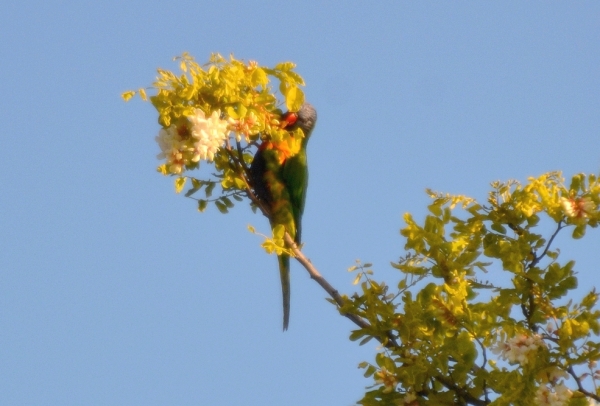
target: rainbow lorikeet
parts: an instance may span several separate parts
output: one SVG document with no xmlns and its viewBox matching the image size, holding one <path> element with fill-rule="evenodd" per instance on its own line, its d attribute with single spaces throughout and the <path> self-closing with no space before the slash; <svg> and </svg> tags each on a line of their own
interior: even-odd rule
<svg viewBox="0 0 600 406">
<path fill-rule="evenodd" d="M 317 115 L 316 111 L 312 105 L 305 103 L 298 112 L 289 112 L 284 114 L 281 119 L 283 127 L 289 130 L 302 129 L 304 135 L 299 152 L 289 157 L 280 150 L 278 145 L 268 141 L 261 144 L 253 159 L 250 169 L 250 179 L 257 198 L 266 205 L 270 213 L 270 223 L 272 228 L 278 225 L 283 225 L 288 233 L 299 246 L 301 239 L 301 221 L 304 209 L 308 179 L 308 173 L 306 147 L 313 129 L 316 123 Z M 278 260 L 283 294 L 283 329 L 287 330 L 289 322 L 290 302 L 290 260 L 289 255 L 283 254 L 278 256 Z"/>
</svg>

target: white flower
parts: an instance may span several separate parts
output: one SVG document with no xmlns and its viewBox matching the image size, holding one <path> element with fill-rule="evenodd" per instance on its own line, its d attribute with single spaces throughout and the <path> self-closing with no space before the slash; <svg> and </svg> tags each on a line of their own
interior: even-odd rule
<svg viewBox="0 0 600 406">
<path fill-rule="evenodd" d="M 596 208 L 595 204 L 589 196 L 588 197 L 576 198 L 569 198 L 561 197 L 560 200 L 563 210 L 568 217 L 573 218 L 587 218 Z"/>
<path fill-rule="evenodd" d="M 183 172 L 186 166 L 190 166 L 202 159 L 212 161 L 216 152 L 223 144 L 229 132 L 227 121 L 221 120 L 219 111 L 213 112 L 211 116 L 207 118 L 204 112 L 196 108 L 193 115 L 189 117 L 187 121 L 161 129 L 155 139 L 162 151 L 157 155 L 157 159 L 165 159 L 166 169 L 169 174 L 179 174 Z"/>
<path fill-rule="evenodd" d="M 492 350 L 493 353 L 498 355 L 503 359 L 507 360 L 512 363 L 517 362 L 522 365 L 526 365 L 529 361 L 529 354 L 536 351 L 540 346 L 545 347 L 545 344 L 539 335 L 528 336 L 523 334 L 517 336 L 510 339 L 505 343 L 502 343 Z"/>
<path fill-rule="evenodd" d="M 218 148 L 222 146 L 228 135 L 228 122 L 224 120 L 220 119 L 220 111 L 214 111 L 211 116 L 207 118 L 204 111 L 195 108 L 193 116 L 187 117 L 191 124 L 191 134 L 195 142 L 193 144 L 193 157 L 190 159 L 194 162 L 201 160 L 205 160 L 212 161 Z"/>
<path fill-rule="evenodd" d="M 567 405 L 572 395 L 572 391 L 567 388 L 562 382 L 560 384 L 550 387 L 546 385 L 543 385 L 539 387 L 536 393 L 536 405 L 560 406 Z"/>
<path fill-rule="evenodd" d="M 169 128 L 162 128 L 159 132 L 159 134 L 154 138 L 159 145 L 161 152 L 157 156 L 158 159 L 165 159 L 169 154 L 177 142 L 177 135 L 176 130 L 174 126 L 170 126 Z"/>
<path fill-rule="evenodd" d="M 183 155 L 182 150 L 183 146 L 181 138 L 179 135 L 175 126 L 169 126 L 171 127 L 161 129 L 155 139 L 159 145 L 161 151 L 157 156 L 158 159 L 166 159 L 166 164 L 170 172 L 178 174 L 182 172 L 183 168 Z"/>
</svg>

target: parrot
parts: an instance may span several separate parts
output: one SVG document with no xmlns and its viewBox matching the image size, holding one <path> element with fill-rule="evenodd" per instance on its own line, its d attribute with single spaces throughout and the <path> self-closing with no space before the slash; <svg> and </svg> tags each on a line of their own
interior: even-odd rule
<svg viewBox="0 0 600 406">
<path fill-rule="evenodd" d="M 316 123 L 317 115 L 315 108 L 310 103 L 304 103 L 298 112 L 287 112 L 281 116 L 282 127 L 288 130 L 302 129 L 304 136 L 299 151 L 294 156 L 287 156 L 279 151 L 276 145 L 269 141 L 264 141 L 259 147 L 254 157 L 249 170 L 250 181 L 257 198 L 266 205 L 270 213 L 270 223 L 272 228 L 278 225 L 282 225 L 298 246 L 301 242 L 301 223 L 305 202 L 308 183 L 307 144 Z M 288 330 L 290 307 L 290 259 L 288 254 L 278 255 L 278 262 L 281 281 L 283 300 L 283 330 Z"/>
</svg>

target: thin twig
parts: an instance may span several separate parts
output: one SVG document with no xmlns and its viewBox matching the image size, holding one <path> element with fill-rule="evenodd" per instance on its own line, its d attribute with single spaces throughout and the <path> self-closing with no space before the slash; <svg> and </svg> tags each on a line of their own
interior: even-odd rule
<svg viewBox="0 0 600 406">
<path fill-rule="evenodd" d="M 528 268 L 530 269 L 532 268 L 539 263 L 542 258 L 546 255 L 554 239 L 562 228 L 564 228 L 562 220 L 561 219 L 558 223 L 557 229 L 551 237 L 546 246 L 544 250 L 540 256 L 535 258 L 534 259 L 529 265 Z"/>
<path fill-rule="evenodd" d="M 577 384 L 578 388 L 579 391 L 586 396 L 593 399 L 597 401 L 600 401 L 600 396 L 599 396 L 584 389 L 581 382 L 580 378 L 576 375 L 574 370 L 572 366 L 568 366 L 567 368 L 567 372 L 573 377 Z"/>
<path fill-rule="evenodd" d="M 438 375 L 434 379 L 443 384 L 446 388 L 451 390 L 455 392 L 459 396 L 468 404 L 480 406 L 484 406 L 488 404 L 488 402 L 477 398 L 472 395 L 466 390 L 458 386 L 454 383 L 450 381 L 446 378 Z"/>
</svg>

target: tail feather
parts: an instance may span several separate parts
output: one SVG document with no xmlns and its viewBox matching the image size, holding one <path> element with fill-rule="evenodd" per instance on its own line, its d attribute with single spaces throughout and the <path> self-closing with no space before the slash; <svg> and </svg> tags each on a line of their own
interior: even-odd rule
<svg viewBox="0 0 600 406">
<path fill-rule="evenodd" d="M 283 301 L 283 329 L 284 331 L 288 329 L 290 313 L 290 260 L 289 255 L 279 255 L 278 258 L 279 268 L 281 281 Z"/>
</svg>

